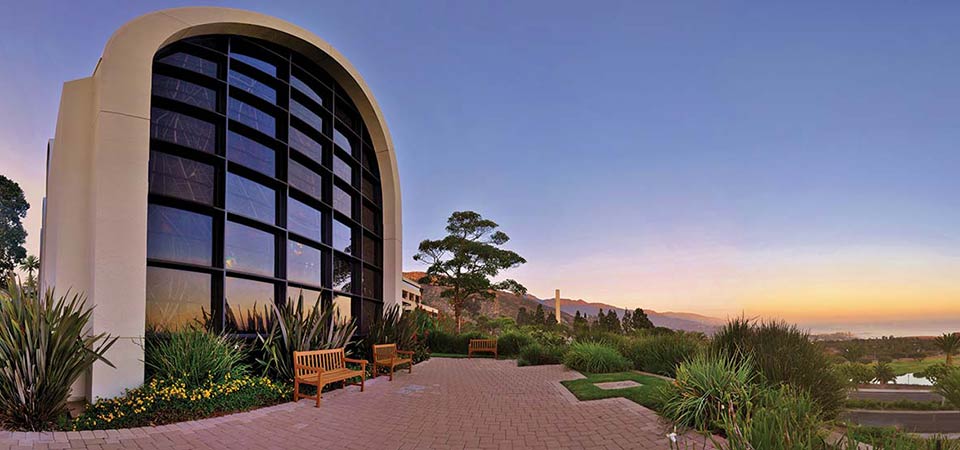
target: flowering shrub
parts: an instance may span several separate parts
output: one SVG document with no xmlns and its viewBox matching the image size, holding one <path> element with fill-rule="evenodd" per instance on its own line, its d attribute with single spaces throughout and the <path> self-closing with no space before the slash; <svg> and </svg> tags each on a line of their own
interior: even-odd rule
<svg viewBox="0 0 960 450">
<path fill-rule="evenodd" d="M 63 428 L 74 430 L 112 429 L 159 425 L 203 418 L 277 404 L 291 397 L 291 386 L 275 382 L 265 377 L 238 376 L 227 374 L 222 381 L 210 380 L 195 388 L 190 388 L 182 380 L 152 380 L 140 387 L 126 392 L 124 396 L 112 399 L 103 399 L 88 407 L 81 415 L 71 422 L 64 424 Z"/>
</svg>

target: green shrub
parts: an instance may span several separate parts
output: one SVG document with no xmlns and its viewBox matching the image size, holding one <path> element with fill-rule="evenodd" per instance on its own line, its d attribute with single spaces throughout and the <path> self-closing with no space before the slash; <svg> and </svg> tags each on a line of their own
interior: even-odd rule
<svg viewBox="0 0 960 450">
<path fill-rule="evenodd" d="M 607 331 L 603 331 L 596 329 L 591 329 L 587 330 L 583 330 L 574 337 L 577 342 L 594 343 L 598 343 L 607 345 L 619 350 L 621 350 L 625 348 L 629 342 L 629 338 L 623 335 Z"/>
<path fill-rule="evenodd" d="M 535 342 L 531 336 L 519 331 L 508 331 L 497 338 L 498 353 L 502 355 L 517 355 L 521 348 Z"/>
<path fill-rule="evenodd" d="M 660 334 L 632 339 L 623 351 L 624 355 L 633 362 L 635 369 L 671 377 L 676 375 L 676 368 L 679 364 L 692 358 L 702 352 L 703 344 L 700 335 L 685 333 L 674 333 L 670 334 Z"/>
<path fill-rule="evenodd" d="M 791 325 L 781 322 L 756 322 L 742 318 L 729 321 L 714 337 L 711 346 L 713 351 L 733 358 L 749 358 L 763 383 L 768 386 L 789 385 L 806 392 L 817 402 L 827 419 L 832 419 L 839 413 L 846 396 L 845 387 L 846 383 L 837 376 L 835 371 L 831 369 L 829 358 L 820 346 L 810 340 L 808 334 Z"/>
<path fill-rule="evenodd" d="M 958 370 L 958 369 L 952 366 L 948 366 L 943 363 L 939 363 L 931 365 L 922 371 L 913 374 L 917 377 L 925 378 L 935 385 L 940 378 L 947 376 L 950 372 Z"/>
<path fill-rule="evenodd" d="M 517 362 L 517 366 L 529 366 L 555 364 L 560 364 L 566 351 L 566 346 L 558 345 L 542 345 L 536 341 L 521 348 L 519 352 L 519 356 Z"/>
<path fill-rule="evenodd" d="M 753 405 L 744 409 L 726 408 L 721 420 L 721 428 L 727 439 L 725 449 L 803 450 L 825 450 L 833 448 L 827 445 L 822 432 L 824 424 L 818 405 L 805 393 L 797 391 L 789 386 L 783 386 L 776 389 L 761 389 L 757 394 Z"/>
<path fill-rule="evenodd" d="M 372 361 L 372 346 L 376 344 L 397 344 L 398 350 L 413 351 L 413 363 L 418 363 L 429 358 L 426 341 L 426 330 L 421 329 L 421 326 L 426 328 L 426 323 L 421 320 L 420 316 L 427 314 L 419 309 L 403 312 L 400 305 L 396 305 L 391 309 L 387 310 L 384 314 L 375 317 L 368 330 L 367 335 L 358 343 L 355 353 L 361 357 Z"/>
<path fill-rule="evenodd" d="M 870 383 L 874 377 L 874 370 L 870 365 L 857 362 L 844 362 L 832 365 L 832 369 L 837 376 L 842 380 L 847 383 L 848 387 L 854 387 L 858 385 Z"/>
<path fill-rule="evenodd" d="M 939 377 L 934 385 L 935 391 L 942 395 L 945 399 L 958 408 L 960 408 L 960 368 L 948 371 Z"/>
<path fill-rule="evenodd" d="M 575 342 L 570 347 L 563 359 L 563 364 L 570 368 L 581 372 L 592 373 L 602 373 L 619 372 L 629 369 L 631 365 L 630 361 L 625 358 L 613 347 L 606 344 L 591 342 Z"/>
<path fill-rule="evenodd" d="M 458 335 L 443 332 L 438 330 L 428 336 L 427 344 L 430 352 L 435 353 L 468 354 L 469 339 L 488 339 L 489 336 L 476 331 L 462 333 Z"/>
<path fill-rule="evenodd" d="M 155 379 L 138 388 L 127 391 L 122 397 L 101 400 L 90 406 L 76 419 L 63 425 L 64 429 L 81 430 L 124 428 L 159 425 L 198 419 L 280 403 L 291 398 L 291 389 L 289 385 L 274 382 L 267 377 L 233 376 L 228 374 L 220 382 L 211 381 L 193 388 L 188 387 L 183 381 L 176 381 Z"/>
<path fill-rule="evenodd" d="M 679 425 L 690 427 L 700 430 L 718 430 L 721 426 L 721 420 L 727 409 L 739 410 L 749 408 L 754 394 L 753 382 L 755 378 L 749 359 L 732 358 L 724 355 L 714 356 L 701 354 L 677 366 L 675 382 L 663 391 L 661 414 Z"/>
<path fill-rule="evenodd" d="M 240 341 L 202 330 L 189 328 L 180 331 L 170 332 L 151 332 L 147 336 L 144 348 L 144 362 L 148 378 L 175 379 L 183 381 L 190 389 L 212 381 L 219 382 L 230 372 L 235 376 L 247 374 L 248 368 L 243 362 L 247 354 Z"/>
<path fill-rule="evenodd" d="M 538 343 L 545 346 L 564 347 L 568 346 L 568 339 L 565 335 L 555 331 L 551 331 L 536 327 L 524 327 L 523 331 L 529 335 Z"/>
<path fill-rule="evenodd" d="M 10 278 L 5 290 L 0 290 L 0 428 L 28 430 L 34 431 L 47 429 L 66 413 L 66 403 L 72 385 L 97 359 L 113 367 L 103 356 L 116 340 L 104 334 L 89 335 L 87 329 L 93 310 L 86 307 L 84 297 L 78 294 L 56 297 L 51 289 L 40 298 L 26 293 L 23 287 Z"/>
<path fill-rule="evenodd" d="M 356 330 L 355 322 L 345 323 L 340 322 L 332 303 L 321 304 L 319 297 L 313 307 L 306 307 L 302 293 L 296 302 L 289 300 L 281 306 L 271 303 L 273 318 L 269 332 L 266 336 L 258 335 L 261 353 L 257 361 L 263 369 L 264 374 L 278 380 L 293 381 L 293 351 L 303 351 L 346 347 L 350 342 Z"/>
</svg>

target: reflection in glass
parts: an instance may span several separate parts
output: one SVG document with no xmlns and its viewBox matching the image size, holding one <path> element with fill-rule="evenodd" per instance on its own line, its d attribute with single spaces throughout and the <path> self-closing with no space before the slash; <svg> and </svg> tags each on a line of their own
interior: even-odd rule
<svg viewBox="0 0 960 450">
<path fill-rule="evenodd" d="M 276 172 L 275 169 L 275 162 L 276 154 L 273 149 L 253 140 L 232 131 L 228 132 L 227 147 L 227 158 L 231 161 L 235 162 L 269 176 L 274 177 Z"/>
<path fill-rule="evenodd" d="M 276 137 L 276 119 L 271 115 L 234 98 L 230 98 L 228 102 L 228 108 L 227 115 L 230 119 L 235 120 L 272 137 Z"/>
<path fill-rule="evenodd" d="M 265 223 L 274 224 L 276 219 L 275 210 L 276 192 L 272 189 L 248 179 L 232 173 L 227 173 L 227 180 L 226 201 L 227 211 L 252 218 Z"/>
<path fill-rule="evenodd" d="M 362 296 L 370 298 L 380 298 L 378 286 L 381 286 L 380 273 L 364 266 L 362 273 Z"/>
<path fill-rule="evenodd" d="M 350 128 L 354 130 L 359 130 L 358 121 L 355 117 L 355 115 L 350 108 L 346 106 L 342 103 L 338 101 L 335 110 L 337 119 L 338 119 Z"/>
<path fill-rule="evenodd" d="M 152 94 L 209 110 L 215 110 L 217 105 L 217 98 L 215 90 L 193 83 L 164 75 L 154 74 L 152 81 Z"/>
<path fill-rule="evenodd" d="M 334 143 L 351 154 L 353 154 L 353 148 L 350 140 L 342 133 L 338 130 L 334 129 Z"/>
<path fill-rule="evenodd" d="M 178 270 L 156 267 L 147 267 L 146 284 L 146 329 L 158 331 L 175 331 L 194 326 L 211 329 L 211 275 L 203 273 Z"/>
<path fill-rule="evenodd" d="M 208 266 L 212 265 L 212 217 L 174 208 L 150 203 L 148 208 L 147 241 L 147 258 Z"/>
<path fill-rule="evenodd" d="M 365 176 L 361 180 L 361 193 L 369 199 L 375 201 L 378 199 L 375 195 L 375 187 L 373 182 Z"/>
<path fill-rule="evenodd" d="M 216 126 L 208 122 L 182 114 L 154 107 L 151 111 L 151 138 L 166 141 L 186 147 L 210 153 L 214 153 L 216 149 Z"/>
<path fill-rule="evenodd" d="M 277 69 L 275 65 L 249 55 L 234 52 L 231 55 L 232 58 L 247 64 L 272 76 L 276 77 L 277 73 Z"/>
<path fill-rule="evenodd" d="M 317 241 L 321 241 L 321 231 L 322 213 L 315 209 L 293 198 L 288 198 L 288 210 L 287 229 L 291 232 Z"/>
<path fill-rule="evenodd" d="M 308 97 L 316 102 L 321 105 L 324 105 L 324 102 L 321 96 L 312 88 L 306 84 L 306 83 L 295 76 L 291 75 L 290 80 L 290 84 L 296 89 L 304 94 Z"/>
<path fill-rule="evenodd" d="M 333 160 L 333 170 L 334 174 L 352 186 L 352 168 L 349 164 L 345 162 L 338 156 L 334 155 Z"/>
<path fill-rule="evenodd" d="M 319 286 L 321 282 L 322 255 L 320 251 L 304 244 L 290 240 L 287 245 L 287 279 L 292 281 Z"/>
<path fill-rule="evenodd" d="M 305 122 L 316 130 L 322 132 L 323 130 L 323 119 L 318 115 L 305 106 L 292 99 L 290 101 L 290 110 L 291 114 Z"/>
<path fill-rule="evenodd" d="M 225 225 L 225 234 L 224 263 L 226 269 L 257 274 L 267 276 L 274 276 L 274 235 L 247 226 L 228 221 Z"/>
<path fill-rule="evenodd" d="M 292 301 L 295 305 L 302 294 L 304 310 L 307 311 L 316 306 L 321 304 L 322 300 L 322 293 L 316 290 L 305 288 L 301 288 L 293 286 L 288 286 L 287 291 L 287 301 Z"/>
<path fill-rule="evenodd" d="M 226 277 L 225 284 L 224 328 L 226 332 L 243 333 L 264 333 L 269 330 L 270 320 L 273 313 L 270 305 L 273 301 L 274 295 L 274 284 L 232 277 Z"/>
<path fill-rule="evenodd" d="M 212 204 L 214 195 L 214 168 L 210 165 L 164 153 L 150 151 L 148 187 L 151 193 L 184 199 L 206 204 Z"/>
<path fill-rule="evenodd" d="M 322 200 L 322 176 L 291 159 L 289 162 L 289 170 L 288 177 L 289 185 L 319 200 Z"/>
<path fill-rule="evenodd" d="M 379 254 L 380 254 L 378 241 L 364 234 L 363 239 L 363 261 L 379 266 L 381 265 Z"/>
<path fill-rule="evenodd" d="M 352 300 L 350 297 L 339 295 L 333 296 L 333 304 L 336 320 L 340 323 L 348 323 L 353 319 L 352 310 Z"/>
<path fill-rule="evenodd" d="M 217 63 L 202 58 L 191 54 L 178 52 L 159 59 L 159 62 L 173 66 L 179 67 L 211 77 L 216 77 L 218 69 Z"/>
<path fill-rule="evenodd" d="M 294 127 L 289 127 L 289 140 L 290 146 L 294 148 L 318 163 L 323 165 L 323 146 L 319 143 Z"/>
<path fill-rule="evenodd" d="M 335 209 L 352 218 L 352 196 L 337 186 L 333 186 L 333 205 Z"/>
<path fill-rule="evenodd" d="M 352 229 L 335 218 L 333 221 L 333 249 L 349 254 L 352 253 Z"/>
<path fill-rule="evenodd" d="M 345 292 L 352 292 L 353 270 L 352 264 L 344 258 L 335 256 L 334 259 L 333 282 L 333 289 Z"/>
<path fill-rule="evenodd" d="M 240 90 L 246 91 L 271 103 L 276 103 L 277 97 L 277 91 L 268 85 L 246 75 L 230 69 L 228 76 L 228 81 L 230 85 Z"/>
<path fill-rule="evenodd" d="M 379 226 L 379 222 L 378 213 L 373 210 L 369 205 L 363 204 L 362 207 L 362 222 L 363 226 L 369 230 L 378 233 L 380 232 Z"/>
</svg>

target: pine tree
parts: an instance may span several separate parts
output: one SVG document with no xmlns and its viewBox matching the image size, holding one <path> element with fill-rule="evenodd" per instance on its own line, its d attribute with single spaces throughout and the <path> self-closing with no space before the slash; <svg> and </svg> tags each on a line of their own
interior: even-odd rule
<svg viewBox="0 0 960 450">
<path fill-rule="evenodd" d="M 574 318 L 573 325 L 575 330 L 582 330 L 588 327 L 588 323 L 587 318 L 583 315 L 577 310 Z"/>
<path fill-rule="evenodd" d="M 528 325 L 529 321 L 529 316 L 525 307 L 519 307 L 516 322 L 518 326 Z"/>
<path fill-rule="evenodd" d="M 629 333 L 633 330 L 632 321 L 632 315 L 629 309 L 625 309 L 623 314 L 622 321 L 622 331 L 625 333 Z"/>
<path fill-rule="evenodd" d="M 538 304 L 532 320 L 533 325 L 547 325 L 545 312 L 542 304 Z"/>
<path fill-rule="evenodd" d="M 655 328 L 653 324 L 645 313 L 642 308 L 638 308 L 633 311 L 632 317 L 632 328 L 636 330 L 643 329 L 650 329 Z"/>
</svg>

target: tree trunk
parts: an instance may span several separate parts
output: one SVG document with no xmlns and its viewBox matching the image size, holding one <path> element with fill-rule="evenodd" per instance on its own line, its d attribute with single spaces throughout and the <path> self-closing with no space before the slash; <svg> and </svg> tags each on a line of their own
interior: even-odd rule
<svg viewBox="0 0 960 450">
<path fill-rule="evenodd" d="M 947 366 L 952 366 L 952 363 L 953 357 L 951 353 L 947 352 L 946 354 L 946 358 L 945 363 Z"/>
<path fill-rule="evenodd" d="M 455 308 L 454 310 L 456 326 L 456 329 L 458 336 L 461 332 L 462 321 L 461 314 L 461 309 L 459 308 Z"/>
</svg>

